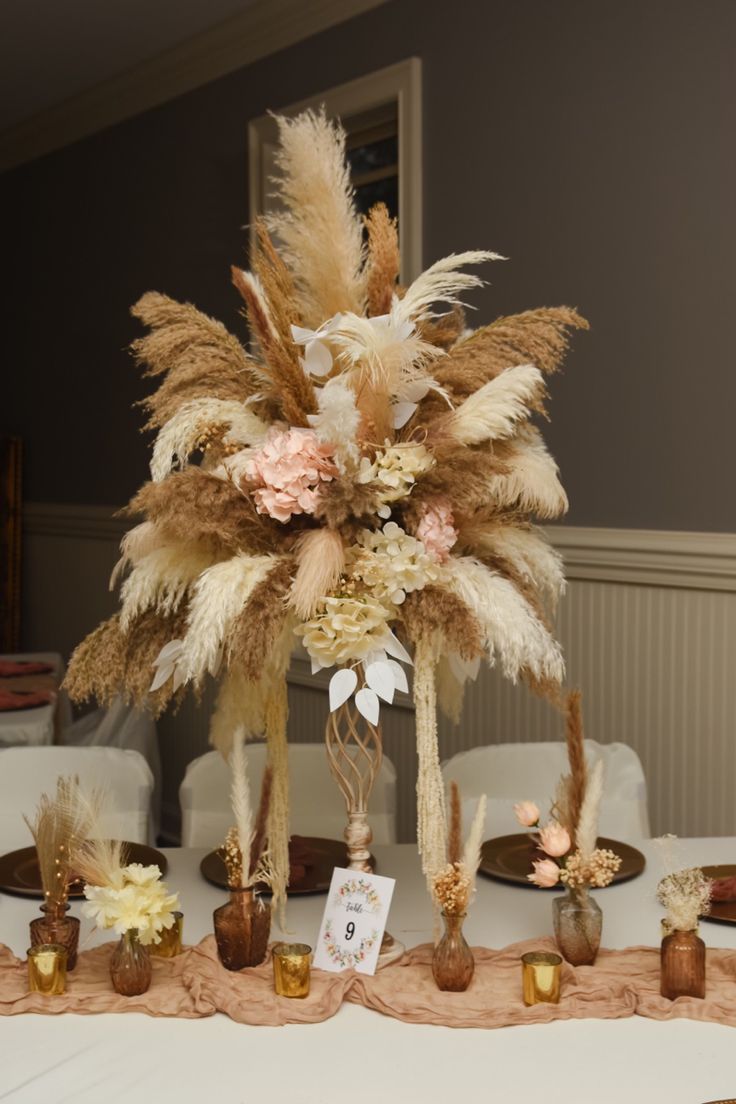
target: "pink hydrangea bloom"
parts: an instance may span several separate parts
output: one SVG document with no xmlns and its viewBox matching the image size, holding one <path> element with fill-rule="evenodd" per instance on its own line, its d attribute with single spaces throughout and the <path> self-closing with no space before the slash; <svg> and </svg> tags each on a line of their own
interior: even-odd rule
<svg viewBox="0 0 736 1104">
<path fill-rule="evenodd" d="M 454 521 L 449 502 L 444 499 L 438 498 L 425 505 L 423 514 L 416 530 L 416 537 L 423 543 L 428 554 L 439 563 L 445 562 L 449 557 L 450 550 L 457 541 L 458 534 L 454 526 Z"/>
<path fill-rule="evenodd" d="M 288 522 L 293 514 L 313 514 L 318 501 L 318 487 L 321 482 L 331 480 L 337 472 L 333 459 L 332 446 L 319 441 L 313 430 L 291 428 L 285 431 L 272 428 L 265 443 L 246 463 L 245 472 L 248 479 L 255 487 L 253 494 L 258 512 L 267 514 L 280 522 Z"/>
</svg>

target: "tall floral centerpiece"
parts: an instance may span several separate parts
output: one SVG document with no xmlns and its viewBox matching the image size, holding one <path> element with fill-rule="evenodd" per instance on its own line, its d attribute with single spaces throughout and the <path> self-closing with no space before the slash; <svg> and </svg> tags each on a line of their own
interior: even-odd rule
<svg viewBox="0 0 736 1104">
<path fill-rule="evenodd" d="M 399 286 L 398 230 L 380 203 L 363 219 L 357 214 L 345 159 L 345 134 L 321 113 L 279 121 L 278 213 L 258 223 L 251 272 L 233 268 L 233 281 L 243 300 L 252 343 L 250 353 L 216 321 L 159 293 L 147 293 L 132 311 L 152 332 L 135 343 L 136 357 L 161 384 L 146 401 L 149 428 L 156 430 L 149 482 L 134 496 L 128 512 L 144 519 L 122 541 L 121 610 L 79 645 L 66 684 L 74 699 L 125 697 L 161 710 L 210 676 L 220 681 L 210 738 L 226 755 L 238 724 L 251 736 L 266 735 L 273 774 L 269 834 L 274 896 L 282 899 L 287 879 L 286 671 L 296 642 L 303 643 L 315 671 L 331 668 L 330 706 L 346 755 L 333 743 L 332 760 L 338 775 L 360 760 L 366 771 L 346 794 L 351 812 L 364 812 L 380 749 L 379 706 L 408 686 L 406 668 L 413 663 L 418 761 L 418 839 L 427 880 L 444 866 L 445 805 L 437 749 L 436 704 L 457 717 L 465 684 L 483 657 L 513 680 L 523 678 L 540 693 L 557 693 L 564 663 L 547 618 L 564 586 L 561 563 L 532 519 L 558 517 L 568 505 L 555 465 L 532 418 L 544 411 L 546 377 L 560 366 L 571 329 L 587 327 L 580 315 L 567 307 L 530 310 L 468 332 L 459 300 L 483 282 L 469 269 L 498 258 L 494 253 L 470 250 L 438 260 L 406 287 Z M 363 815 L 350 828 L 351 861 L 359 862 L 370 838 Z"/>
</svg>

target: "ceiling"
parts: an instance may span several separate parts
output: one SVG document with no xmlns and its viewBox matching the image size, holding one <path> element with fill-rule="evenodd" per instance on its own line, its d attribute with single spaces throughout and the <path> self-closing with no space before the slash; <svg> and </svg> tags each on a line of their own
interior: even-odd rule
<svg viewBox="0 0 736 1104">
<path fill-rule="evenodd" d="M 251 7 L 258 0 L 4 0 L 0 41 L 0 131 L 4 131 L 33 116 L 136 66 Z"/>
</svg>

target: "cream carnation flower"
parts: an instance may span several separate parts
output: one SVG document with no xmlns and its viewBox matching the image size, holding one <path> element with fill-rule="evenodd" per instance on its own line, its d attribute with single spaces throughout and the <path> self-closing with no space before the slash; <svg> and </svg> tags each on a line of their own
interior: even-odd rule
<svg viewBox="0 0 736 1104">
<path fill-rule="evenodd" d="M 141 943 L 145 945 L 160 942 L 160 932 L 171 927 L 174 921 L 173 912 L 179 905 L 178 894 L 169 894 L 166 884 L 161 881 L 161 872 L 156 865 L 145 867 L 140 864 L 131 864 L 121 870 L 121 878 L 115 885 L 95 886 L 85 885 L 84 894 L 87 900 L 82 906 L 82 913 L 93 921 L 97 927 L 115 930 L 120 936 L 131 930 L 136 930 Z"/>
<path fill-rule="evenodd" d="M 392 613 L 372 595 L 358 596 L 328 596 L 324 601 L 324 610 L 315 617 L 299 626 L 294 631 L 302 637 L 303 643 L 315 665 L 326 667 L 343 664 L 353 660 L 361 660 L 382 649 L 390 632 L 387 625 Z"/>
<path fill-rule="evenodd" d="M 429 582 L 436 580 L 438 573 L 433 561 L 427 554 L 421 541 L 409 535 L 394 522 L 388 521 L 380 531 L 362 530 L 358 540 L 362 551 L 353 550 L 351 574 L 362 581 L 380 601 L 387 600 L 397 605 L 403 603 L 407 593 L 422 589 Z"/>
</svg>

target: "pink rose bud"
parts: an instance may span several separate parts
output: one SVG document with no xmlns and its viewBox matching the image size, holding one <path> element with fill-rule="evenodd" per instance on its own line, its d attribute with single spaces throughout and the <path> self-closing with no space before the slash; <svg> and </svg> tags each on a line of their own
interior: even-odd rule
<svg viewBox="0 0 736 1104">
<path fill-rule="evenodd" d="M 523 826 L 528 827 L 534 826 L 538 823 L 540 816 L 540 811 L 534 802 L 528 801 L 523 801 L 514 805 L 514 810 L 518 823 Z"/>
<path fill-rule="evenodd" d="M 554 886 L 559 880 L 560 869 L 556 863 L 550 859 L 538 860 L 533 862 L 533 873 L 527 875 L 527 879 L 534 884 L 542 888 L 548 888 Z"/>
<path fill-rule="evenodd" d="M 542 829 L 539 834 L 540 845 L 543 851 L 553 857 L 559 857 L 567 854 L 571 847 L 571 841 L 569 833 L 566 829 L 556 822 L 553 821 Z"/>
</svg>

